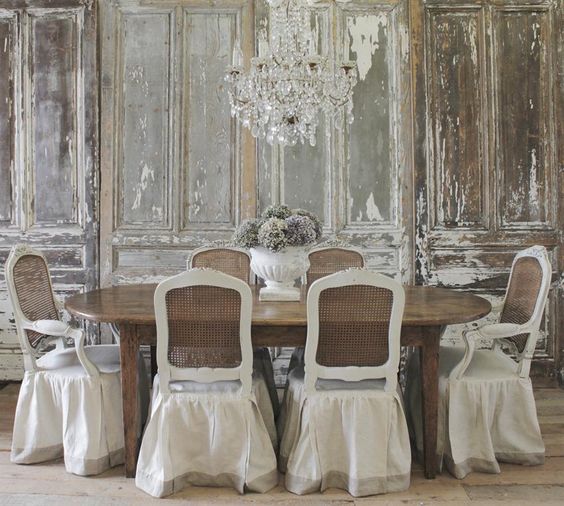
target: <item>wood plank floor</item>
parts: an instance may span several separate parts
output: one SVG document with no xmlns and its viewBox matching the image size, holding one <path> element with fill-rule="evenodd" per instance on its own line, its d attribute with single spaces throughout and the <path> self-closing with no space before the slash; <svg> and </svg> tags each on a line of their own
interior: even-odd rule
<svg viewBox="0 0 564 506">
<path fill-rule="evenodd" d="M 229 489 L 200 488 L 188 488 L 164 500 L 153 499 L 136 488 L 133 480 L 124 478 L 122 466 L 95 477 L 83 478 L 66 473 L 62 461 L 30 466 L 12 465 L 9 460 L 9 453 L 12 425 L 19 385 L 9 384 L 0 390 L 0 505 L 43 506 L 77 505 L 81 506 L 167 504 L 255 504 L 270 503 L 309 506 L 313 505 L 378 504 L 429 504 L 435 502 L 457 504 L 520 504 L 530 506 L 535 503 L 546 505 L 564 505 L 564 389 L 536 389 L 536 396 L 540 422 L 547 451 L 546 465 L 535 467 L 526 467 L 502 464 L 502 474 L 492 475 L 473 473 L 463 480 L 456 480 L 445 472 L 435 480 L 424 480 L 420 466 L 414 463 L 411 488 L 406 492 L 359 499 L 354 498 L 342 491 L 331 489 L 322 494 L 296 496 L 287 492 L 280 486 L 266 494 L 248 494 L 241 496 Z"/>
</svg>

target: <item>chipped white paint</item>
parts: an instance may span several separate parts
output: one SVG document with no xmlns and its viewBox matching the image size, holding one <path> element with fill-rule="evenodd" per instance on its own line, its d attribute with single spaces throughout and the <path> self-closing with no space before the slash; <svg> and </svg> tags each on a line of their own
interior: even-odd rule
<svg viewBox="0 0 564 506">
<path fill-rule="evenodd" d="M 135 189 L 135 199 L 132 206 L 133 210 L 140 208 L 142 199 L 143 193 L 147 188 L 150 181 L 153 182 L 155 181 L 155 172 L 153 168 L 149 168 L 147 164 L 144 164 L 141 171 L 141 175 L 140 180 Z"/>
<path fill-rule="evenodd" d="M 381 28 L 387 28 L 387 16 L 382 13 L 377 14 L 365 15 L 349 17 L 347 21 L 350 38 L 350 51 L 354 53 L 357 64 L 359 79 L 364 81 L 372 65 L 372 57 L 377 49 L 380 47 L 379 33 Z"/>
<path fill-rule="evenodd" d="M 538 183 L 538 166 L 537 153 L 536 148 L 532 148 L 530 156 L 531 156 L 531 164 L 529 174 L 529 190 L 528 195 L 530 210 L 538 215 L 541 207 L 540 199 L 540 195 Z"/>
<path fill-rule="evenodd" d="M 366 203 L 366 214 L 369 221 L 385 221 L 381 214 L 379 209 L 375 201 L 373 192 L 371 192 L 368 199 Z"/>
</svg>

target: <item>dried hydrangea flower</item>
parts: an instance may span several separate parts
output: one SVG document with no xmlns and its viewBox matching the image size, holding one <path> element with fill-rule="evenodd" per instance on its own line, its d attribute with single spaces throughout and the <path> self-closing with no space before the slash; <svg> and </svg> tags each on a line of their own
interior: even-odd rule
<svg viewBox="0 0 564 506">
<path fill-rule="evenodd" d="M 310 219 L 313 223 L 316 237 L 314 238 L 317 240 L 321 238 L 322 234 L 322 225 L 320 220 L 315 214 L 308 211 L 304 209 L 298 208 L 291 211 L 292 215 L 304 216 Z"/>
<path fill-rule="evenodd" d="M 316 239 L 316 232 L 313 220 L 306 216 L 293 215 L 285 219 L 287 226 L 287 237 L 288 245 L 293 246 L 305 246 L 314 243 Z"/>
<path fill-rule="evenodd" d="M 286 223 L 283 219 L 275 218 L 270 218 L 265 221 L 258 231 L 258 240 L 260 245 L 274 252 L 277 252 L 285 248 L 288 244 L 286 235 L 288 228 Z"/>
<path fill-rule="evenodd" d="M 274 205 L 268 206 L 262 214 L 263 219 L 277 218 L 283 220 L 292 215 L 292 212 L 289 207 L 283 204 L 278 205 Z"/>
<path fill-rule="evenodd" d="M 259 243 L 258 234 L 259 228 L 262 222 L 259 222 L 259 220 L 245 220 L 239 225 L 235 231 L 232 239 L 234 244 L 240 247 L 247 248 L 256 247 Z"/>
</svg>

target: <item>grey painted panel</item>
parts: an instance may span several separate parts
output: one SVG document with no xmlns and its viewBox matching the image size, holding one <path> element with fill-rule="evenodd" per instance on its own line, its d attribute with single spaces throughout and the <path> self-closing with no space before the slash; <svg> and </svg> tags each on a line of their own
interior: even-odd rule
<svg viewBox="0 0 564 506">
<path fill-rule="evenodd" d="M 315 146 L 311 146 L 307 140 L 302 144 L 291 147 L 285 147 L 280 154 L 281 201 L 293 208 L 304 208 L 316 213 L 324 223 L 326 227 L 331 225 L 331 210 L 332 198 L 331 177 L 332 169 L 331 146 L 334 139 L 330 128 L 325 117 L 321 116 L 317 130 Z M 311 23 L 312 29 L 317 36 L 317 47 L 321 48 L 320 53 L 327 56 L 331 51 L 331 37 L 329 17 L 329 9 L 324 7 L 312 9 Z"/>
<path fill-rule="evenodd" d="M 387 14 L 376 7 L 368 12 L 346 11 L 343 24 L 344 34 L 348 51 L 348 58 L 357 62 L 359 80 L 354 90 L 353 101 L 354 121 L 348 129 L 347 224 L 353 224 L 367 222 L 391 222 L 393 215 L 393 205 L 391 198 L 392 177 L 394 173 L 392 158 L 392 146 L 390 136 L 390 103 L 395 97 L 391 97 L 390 75 L 395 69 L 395 62 L 389 60 L 390 28 Z"/>
<path fill-rule="evenodd" d="M 31 37 L 29 50 L 31 86 L 32 157 L 28 160 L 32 163 L 33 185 L 32 220 L 33 224 L 78 223 L 77 173 L 78 169 L 77 150 L 77 112 L 78 102 L 77 98 L 78 59 L 80 52 L 80 40 L 82 28 L 81 18 L 76 14 L 47 12 L 46 14 L 31 14 Z"/>
<path fill-rule="evenodd" d="M 12 182 L 15 159 L 15 123 L 16 119 L 14 108 L 15 104 L 14 87 L 15 74 L 17 70 L 17 55 L 14 50 L 16 42 L 17 30 L 16 23 L 17 19 L 15 14 L 4 17 L 0 11 L 0 67 L 1 71 L 0 76 L 0 203 L 0 224 L 11 224 L 14 216 L 13 186 Z"/>
<path fill-rule="evenodd" d="M 186 100 L 182 122 L 185 127 L 185 143 L 182 167 L 183 173 L 182 178 L 185 182 L 183 199 L 184 211 L 183 229 L 189 229 L 193 226 L 210 229 L 232 227 L 235 222 L 235 205 L 238 168 L 238 139 L 235 121 L 231 118 L 229 102 L 224 82 L 225 70 L 231 61 L 232 50 L 237 30 L 237 13 L 211 12 L 196 13 L 187 11 L 185 15 L 183 32 L 185 40 L 184 96 Z"/>
<path fill-rule="evenodd" d="M 168 186 L 171 182 L 171 161 L 169 157 L 169 117 L 172 113 L 169 102 L 169 93 L 172 85 L 171 60 L 173 54 L 170 46 L 173 18 L 171 13 L 128 13 L 123 14 L 120 29 L 121 41 L 120 98 L 122 131 L 117 140 L 122 142 L 118 167 L 120 178 L 119 198 L 120 216 L 117 226 L 146 225 L 153 227 L 166 227 L 169 223 Z"/>
</svg>

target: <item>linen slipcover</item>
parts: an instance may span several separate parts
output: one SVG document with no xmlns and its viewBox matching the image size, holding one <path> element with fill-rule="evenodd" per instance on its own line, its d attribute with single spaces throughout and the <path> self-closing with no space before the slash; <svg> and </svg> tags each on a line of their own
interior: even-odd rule
<svg viewBox="0 0 564 506">
<path fill-rule="evenodd" d="M 119 347 L 114 345 L 85 346 L 85 352 L 100 370 L 99 378 L 89 377 L 79 362 L 74 347 L 58 352 L 50 352 L 37 360 L 39 371 L 26 371 L 21 385 L 15 416 L 11 454 L 11 461 L 20 464 L 32 464 L 64 457 L 66 470 L 77 475 L 89 475 L 98 474 L 113 466 L 123 463 L 124 449 L 119 352 Z M 147 394 L 146 382 L 140 386 Z M 142 364 L 141 378 L 146 373 Z"/>
<path fill-rule="evenodd" d="M 286 472 L 285 483 L 287 490 L 297 494 L 304 494 L 334 487 L 346 489 L 352 496 L 364 496 L 405 490 L 410 486 L 411 452 L 407 427 L 404 415 L 400 390 L 389 393 L 384 391 L 385 380 L 364 380 L 356 382 L 347 382 L 340 380 L 318 380 L 315 393 L 307 396 L 304 390 L 304 367 L 298 366 L 289 373 L 287 387 L 278 423 L 281 436 L 279 463 L 280 472 Z"/>
<path fill-rule="evenodd" d="M 150 416 L 142 442 L 135 481 L 138 488 L 155 497 L 164 497 L 180 490 L 188 485 L 203 486 L 234 487 L 240 494 L 247 490 L 264 493 L 278 484 L 278 476 L 274 447 L 276 436 L 273 413 L 266 384 L 262 376 L 255 371 L 250 398 L 241 397 L 238 392 L 240 381 L 218 381 L 206 384 L 193 381 L 178 381 L 170 383 L 170 393 L 163 394 L 158 387 L 159 379 L 156 375 Z"/>
<path fill-rule="evenodd" d="M 545 449 L 538 422 L 534 397 L 530 378 L 521 378 L 517 373 L 517 363 L 500 351 L 486 350 L 476 350 L 471 362 L 462 379 L 450 379 L 449 374 L 462 358 L 465 350 L 460 347 L 444 346 L 440 348 L 439 391 L 440 395 L 438 419 L 437 458 L 440 468 L 444 464 L 450 473 L 461 480 L 470 472 L 500 473 L 499 462 L 529 465 L 543 464 Z M 408 379 L 405 396 L 408 407 L 408 420 L 418 453 L 422 454 L 423 443 L 418 353 L 412 353 L 408 363 Z"/>
</svg>

